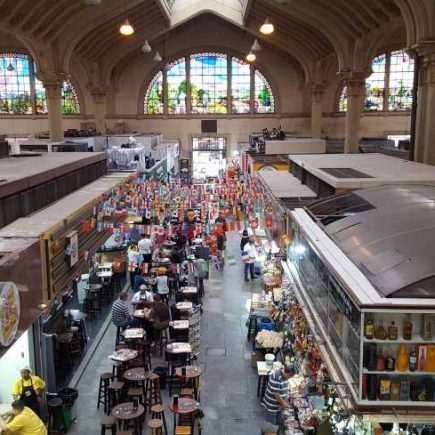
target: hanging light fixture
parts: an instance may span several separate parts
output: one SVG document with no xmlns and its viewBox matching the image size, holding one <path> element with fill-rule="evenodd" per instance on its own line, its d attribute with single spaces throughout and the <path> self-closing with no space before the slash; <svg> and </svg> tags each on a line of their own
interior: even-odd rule
<svg viewBox="0 0 435 435">
<path fill-rule="evenodd" d="M 266 18 L 265 22 L 261 25 L 260 30 L 261 33 L 268 35 L 274 32 L 274 26 L 270 20 L 269 18 Z"/>
<path fill-rule="evenodd" d="M 260 51 L 261 50 L 261 46 L 258 41 L 259 40 L 255 39 L 251 47 L 251 51 L 256 52 L 256 51 Z"/>
<path fill-rule="evenodd" d="M 159 52 L 160 51 L 156 51 L 156 52 L 153 59 L 154 59 L 155 62 L 161 62 L 162 60 L 162 58 Z"/>
<path fill-rule="evenodd" d="M 143 46 L 142 44 L 141 51 L 144 53 L 149 53 L 153 50 L 152 49 L 148 41 L 149 40 L 145 40 Z"/>
<path fill-rule="evenodd" d="M 247 55 L 246 58 L 246 60 L 249 62 L 254 62 L 256 60 L 256 56 L 254 52 L 253 53 L 252 48 Z"/>
<path fill-rule="evenodd" d="M 121 25 L 119 30 L 122 36 L 129 36 L 133 34 L 134 33 L 134 29 L 132 25 L 129 22 L 127 18 L 126 18 L 122 25 Z"/>
<path fill-rule="evenodd" d="M 11 62 L 10 62 L 8 66 L 7 65 L 7 70 L 10 72 L 14 71 L 15 69 Z"/>
</svg>

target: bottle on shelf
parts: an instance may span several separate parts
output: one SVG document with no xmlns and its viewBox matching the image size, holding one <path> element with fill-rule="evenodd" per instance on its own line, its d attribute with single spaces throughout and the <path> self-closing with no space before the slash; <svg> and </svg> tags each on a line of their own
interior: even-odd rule
<svg viewBox="0 0 435 435">
<path fill-rule="evenodd" d="M 372 318 L 367 314 L 365 317 L 364 334 L 365 338 L 369 339 L 373 339 L 374 335 L 374 324 Z"/>
<path fill-rule="evenodd" d="M 413 350 L 412 350 L 409 355 L 409 360 L 408 364 L 409 368 L 409 371 L 415 372 L 417 368 L 417 356 L 415 351 Z"/>
<path fill-rule="evenodd" d="M 404 341 L 405 340 L 411 340 L 412 338 L 412 332 L 413 326 L 411 318 L 409 314 L 408 314 L 405 319 L 403 325 L 403 330 L 402 332 Z"/>
<path fill-rule="evenodd" d="M 391 340 L 397 340 L 398 338 L 398 329 L 393 320 L 388 328 L 388 339 Z"/>
<path fill-rule="evenodd" d="M 377 357 L 376 366 L 376 371 L 385 371 L 385 359 L 384 355 L 382 351 L 380 351 Z"/>
<path fill-rule="evenodd" d="M 425 371 L 426 369 L 426 346 L 419 346 L 418 352 L 419 350 L 418 363 L 418 371 Z"/>
<path fill-rule="evenodd" d="M 375 330 L 375 338 L 380 340 L 384 340 L 387 339 L 387 332 L 384 327 L 382 321 L 380 321 L 378 326 Z"/>
<path fill-rule="evenodd" d="M 421 330 L 421 335 L 423 340 L 428 341 L 432 340 L 433 336 L 432 335 L 432 316 L 430 313 L 426 313 L 422 315 Z"/>
<path fill-rule="evenodd" d="M 388 354 L 385 360 L 385 363 L 386 371 L 395 371 L 396 367 L 396 361 L 394 357 L 390 354 Z"/>
<path fill-rule="evenodd" d="M 408 357 L 406 349 L 406 347 L 403 343 L 400 347 L 397 359 L 397 370 L 401 372 L 404 372 L 408 370 Z"/>
</svg>

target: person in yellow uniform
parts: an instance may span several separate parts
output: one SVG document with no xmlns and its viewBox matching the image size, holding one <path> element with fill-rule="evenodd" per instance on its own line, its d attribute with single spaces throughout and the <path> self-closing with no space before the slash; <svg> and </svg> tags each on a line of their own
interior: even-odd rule
<svg viewBox="0 0 435 435">
<path fill-rule="evenodd" d="M 21 400 L 24 404 L 24 405 L 32 410 L 39 416 L 41 415 L 40 406 L 41 396 L 45 387 L 45 383 L 42 379 L 35 375 L 32 375 L 30 369 L 26 367 L 20 371 L 21 379 L 17 380 L 14 385 L 12 391 L 12 395 L 15 400 Z"/>
<path fill-rule="evenodd" d="M 44 424 L 38 416 L 20 400 L 16 400 L 11 404 L 12 410 L 2 416 L 8 415 L 12 416 L 12 421 L 6 424 L 1 417 L 0 419 L 0 429 L 2 429 L 4 435 L 47 435 L 47 430 Z"/>
</svg>

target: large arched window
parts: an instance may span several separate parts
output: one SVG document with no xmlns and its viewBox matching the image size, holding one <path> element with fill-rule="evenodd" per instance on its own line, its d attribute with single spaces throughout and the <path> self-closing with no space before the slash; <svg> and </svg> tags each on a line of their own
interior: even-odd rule
<svg viewBox="0 0 435 435">
<path fill-rule="evenodd" d="M 11 53 L 0 53 L 0 114 L 14 114 L 18 115 L 33 114 L 47 114 L 47 109 L 46 94 L 43 85 L 36 77 L 36 66 L 31 58 L 27 54 Z M 62 106 L 63 114 L 80 114 L 80 103 L 76 89 L 71 82 L 68 80 L 64 82 L 62 90 L 62 98 L 63 102 Z"/>
<path fill-rule="evenodd" d="M 375 111 L 407 111 L 411 110 L 412 104 L 412 99 L 414 72 L 414 60 L 403 50 L 397 50 L 379 56 L 374 59 L 372 65 L 372 73 L 366 80 L 366 94 L 364 111 L 368 112 Z M 343 112 L 347 111 L 347 87 L 344 86 L 340 95 L 339 104 L 339 111 Z"/>
<path fill-rule="evenodd" d="M 275 113 L 275 101 L 271 86 L 263 74 L 252 66 L 237 58 L 223 53 L 196 53 L 166 64 L 163 69 L 158 71 L 146 88 L 143 108 L 145 114 L 152 115 L 168 114 L 173 115 L 196 114 L 266 114 Z"/>
</svg>

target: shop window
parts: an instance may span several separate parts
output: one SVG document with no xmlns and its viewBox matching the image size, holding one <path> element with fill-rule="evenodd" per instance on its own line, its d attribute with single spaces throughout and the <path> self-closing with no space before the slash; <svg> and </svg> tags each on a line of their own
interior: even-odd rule
<svg viewBox="0 0 435 435">
<path fill-rule="evenodd" d="M 195 53 L 186 58 L 182 58 L 166 64 L 152 79 L 146 89 L 144 100 L 144 113 L 151 115 L 167 113 L 171 115 L 196 114 L 224 114 L 275 113 L 275 102 L 271 86 L 262 73 L 240 59 L 224 53 Z M 163 92 L 164 85 L 167 89 L 164 97 Z M 255 95 L 255 101 L 251 101 L 251 95 Z"/>
<path fill-rule="evenodd" d="M 48 113 L 45 89 L 42 84 L 36 77 L 36 66 L 31 57 L 25 54 L 13 53 L 0 53 L 0 114 L 14 114 L 18 115 L 33 114 L 44 114 Z M 64 82 L 62 90 L 62 98 L 63 102 L 62 106 L 63 114 L 80 114 L 80 103 L 77 90 L 69 80 Z"/>
<path fill-rule="evenodd" d="M 412 100 L 414 73 L 414 60 L 403 50 L 398 50 L 378 56 L 374 59 L 372 65 L 372 73 L 366 80 L 366 96 L 365 100 L 364 111 L 368 112 L 375 111 L 407 111 L 411 110 L 412 104 Z M 347 87 L 343 86 L 338 103 L 340 112 L 347 112 Z"/>
</svg>

